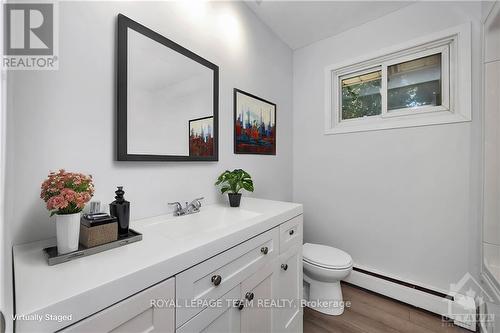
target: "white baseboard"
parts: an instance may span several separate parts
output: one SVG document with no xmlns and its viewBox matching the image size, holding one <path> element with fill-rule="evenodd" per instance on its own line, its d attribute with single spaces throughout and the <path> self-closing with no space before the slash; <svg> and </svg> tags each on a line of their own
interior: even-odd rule
<svg viewBox="0 0 500 333">
<path fill-rule="evenodd" d="M 422 291 L 364 273 L 353 270 L 349 276 L 344 281 L 374 292 L 428 311 L 454 320 L 454 324 L 475 332 L 476 326 L 476 319 L 475 321 L 476 309 L 474 299 L 470 297 L 461 295 L 454 295 L 455 299 L 454 301 Z M 460 314 L 459 316 L 452 314 Z"/>
</svg>

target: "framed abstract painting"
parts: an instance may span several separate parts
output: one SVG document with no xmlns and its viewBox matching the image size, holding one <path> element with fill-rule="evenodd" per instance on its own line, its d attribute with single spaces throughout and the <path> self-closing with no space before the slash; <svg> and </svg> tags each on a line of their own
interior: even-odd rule
<svg viewBox="0 0 500 333">
<path fill-rule="evenodd" d="M 209 157 L 214 156 L 214 139 L 213 135 L 214 121 L 214 116 L 205 117 L 189 120 L 189 156 L 205 157 Z"/>
<path fill-rule="evenodd" d="M 270 102 L 251 94 L 235 88 L 234 91 L 234 154 L 241 154 L 276 155 L 276 104 Z"/>
</svg>

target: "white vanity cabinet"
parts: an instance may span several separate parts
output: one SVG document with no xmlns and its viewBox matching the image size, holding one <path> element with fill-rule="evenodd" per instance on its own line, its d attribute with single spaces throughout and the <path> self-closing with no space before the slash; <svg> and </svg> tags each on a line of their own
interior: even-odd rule
<svg viewBox="0 0 500 333">
<path fill-rule="evenodd" d="M 198 307 L 180 307 L 176 309 L 176 320 L 177 332 L 187 333 L 196 332 L 233 332 L 254 333 L 277 332 L 302 332 L 302 310 L 300 303 L 302 296 L 302 214 L 278 226 L 181 273 L 176 276 L 176 296 L 181 305 L 185 304 L 185 300 L 202 301 L 206 304 L 211 301 L 214 306 Z"/>
<path fill-rule="evenodd" d="M 300 305 L 302 294 L 302 205 L 293 203 L 250 198 L 246 198 L 238 210 L 222 204 L 209 205 L 196 214 L 179 217 L 159 216 L 131 222 L 131 227 L 143 235 L 143 241 L 49 267 L 42 249 L 54 245 L 53 239 L 13 247 L 15 284 L 16 314 L 21 317 L 14 322 L 17 333 L 86 332 L 98 333 L 113 332 L 229 332 L 233 333 L 302 332 L 302 309 Z M 54 320 L 43 319 L 46 315 L 56 316 Z M 38 284 L 33 283 L 33 276 L 37 277 Z"/>
<path fill-rule="evenodd" d="M 159 284 L 145 290 L 67 328 L 62 332 L 166 332 L 189 333 L 205 332 L 258 333 L 285 332 L 302 332 L 302 310 L 300 303 L 302 292 L 302 216 L 298 216 L 196 265 Z M 167 305 L 169 300 L 178 305 L 176 308 Z M 151 306 L 157 299 L 163 303 L 156 302 L 159 307 Z"/>
</svg>

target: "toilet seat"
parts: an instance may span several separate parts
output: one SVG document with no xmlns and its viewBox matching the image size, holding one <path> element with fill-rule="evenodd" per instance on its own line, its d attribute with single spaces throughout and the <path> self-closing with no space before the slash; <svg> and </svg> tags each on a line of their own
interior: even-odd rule
<svg viewBox="0 0 500 333">
<path fill-rule="evenodd" d="M 303 261 L 312 265 L 322 268 L 330 270 L 344 270 L 352 267 L 352 264 L 340 267 L 332 267 L 315 263 L 303 258 Z"/>
<path fill-rule="evenodd" d="M 345 269 L 352 267 L 352 259 L 350 255 L 343 251 L 339 249 L 333 247 L 317 244 L 307 243 L 303 245 L 303 260 L 308 263 L 317 266 L 328 269 L 337 270 Z"/>
</svg>

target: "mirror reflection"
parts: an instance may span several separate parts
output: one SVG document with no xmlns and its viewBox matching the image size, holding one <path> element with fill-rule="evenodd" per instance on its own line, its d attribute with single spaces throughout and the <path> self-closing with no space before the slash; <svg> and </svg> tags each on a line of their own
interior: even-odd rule
<svg viewBox="0 0 500 333">
<path fill-rule="evenodd" d="M 126 95 L 126 157 L 139 160 L 216 160 L 217 102 L 216 72 L 219 68 L 190 51 L 142 26 L 137 27 L 133 25 L 126 28 L 126 80 L 127 84 Z"/>
</svg>

